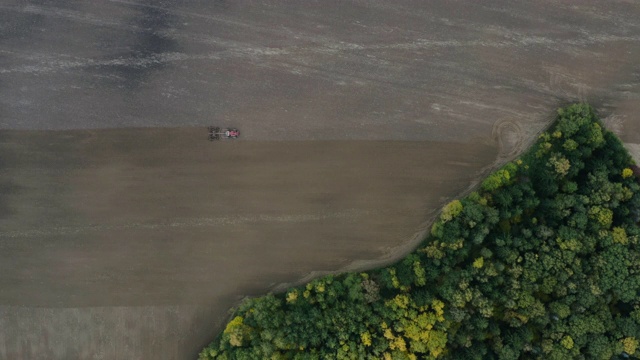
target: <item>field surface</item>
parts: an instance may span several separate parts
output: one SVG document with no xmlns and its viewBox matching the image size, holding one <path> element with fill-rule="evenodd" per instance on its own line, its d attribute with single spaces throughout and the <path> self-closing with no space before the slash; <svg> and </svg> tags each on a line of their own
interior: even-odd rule
<svg viewBox="0 0 640 360">
<path fill-rule="evenodd" d="M 121 1 L 83 2 L 5 0 L 0 6 L 0 329 L 0 358 L 108 359 L 121 358 L 190 358 L 211 339 L 227 316 L 227 310 L 243 296 L 254 295 L 328 271 L 360 268 L 395 259 L 410 247 L 426 223 L 443 204 L 467 190 L 495 166 L 519 154 L 552 119 L 556 108 L 570 101 L 589 100 L 634 154 L 640 155 L 640 3 L 632 1 L 434 1 L 283 1 Z M 237 142 L 208 143 L 205 127 L 234 125 L 243 132 Z"/>
<path fill-rule="evenodd" d="M 246 141 L 209 143 L 202 128 L 165 129 L 83 130 L 55 132 L 29 131 L 4 131 L 0 145 L 6 171 L 0 177 L 4 190 L 0 237 L 2 276 L 0 280 L 0 328 L 6 357 L 53 351 L 57 358 L 83 358 L 102 353 L 124 359 L 132 355 L 146 358 L 150 353 L 179 358 L 203 345 L 240 295 L 264 293 L 277 284 L 294 281 L 318 271 L 330 271 L 347 266 L 364 267 L 373 260 L 391 256 L 416 234 L 438 205 L 467 188 L 483 165 L 496 157 L 496 147 L 481 141 L 458 143 L 383 141 L 286 141 L 274 142 Z"/>
</svg>

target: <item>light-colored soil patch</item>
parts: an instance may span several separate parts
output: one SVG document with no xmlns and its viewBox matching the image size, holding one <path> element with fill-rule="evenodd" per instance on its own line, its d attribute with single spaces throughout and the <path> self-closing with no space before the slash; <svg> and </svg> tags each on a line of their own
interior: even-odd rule
<svg viewBox="0 0 640 360">
<path fill-rule="evenodd" d="M 195 358 L 195 349 L 203 343 L 203 337 L 212 336 L 216 324 L 210 320 L 218 315 L 214 307 L 175 305 L 173 306 L 152 306 L 132 307 L 124 306 L 61 308 L 10 306 L 0 306 L 0 358 L 5 359 L 190 359 Z"/>
<path fill-rule="evenodd" d="M 1 306 L 9 324 L 0 331 L 0 340 L 10 354 L 35 352 L 54 343 L 67 343 L 77 331 L 84 334 L 67 354 L 96 352 L 111 358 L 122 351 L 120 334 L 123 325 L 110 316 L 142 320 L 129 330 L 141 354 L 150 355 L 186 351 L 194 354 L 226 317 L 227 310 L 243 296 L 261 294 L 281 283 L 296 282 L 312 272 L 327 272 L 383 258 L 406 244 L 443 203 L 470 187 L 494 161 L 499 151 L 490 138 L 465 143 L 380 141 L 208 142 L 203 128 L 49 132 L 14 131 L 1 133 L 4 164 L 0 181 L 14 190 L 1 193 L 6 210 L 0 221 Z M 189 335 L 189 339 L 166 341 L 168 327 Z M 157 327 L 144 325 L 151 310 Z M 56 331 L 58 321 L 70 321 L 63 331 Z M 206 321 L 193 314 L 207 313 Z M 62 320 L 71 313 L 74 320 Z"/>
</svg>

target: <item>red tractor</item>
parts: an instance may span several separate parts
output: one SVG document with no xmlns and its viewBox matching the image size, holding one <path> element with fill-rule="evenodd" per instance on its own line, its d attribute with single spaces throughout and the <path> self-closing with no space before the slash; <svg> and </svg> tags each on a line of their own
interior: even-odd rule
<svg viewBox="0 0 640 360">
<path fill-rule="evenodd" d="M 241 133 L 235 128 L 223 128 L 210 126 L 208 129 L 209 135 L 208 139 L 211 141 L 223 139 L 237 139 Z"/>
</svg>

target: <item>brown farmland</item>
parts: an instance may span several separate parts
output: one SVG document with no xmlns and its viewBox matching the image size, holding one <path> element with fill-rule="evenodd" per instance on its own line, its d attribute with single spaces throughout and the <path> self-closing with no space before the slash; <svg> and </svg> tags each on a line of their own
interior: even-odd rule
<svg viewBox="0 0 640 360">
<path fill-rule="evenodd" d="M 487 169 L 519 154 L 551 120 L 558 105 L 586 99 L 597 107 L 608 124 L 640 159 L 640 2 L 624 0 L 567 2 L 546 0 L 438 1 L 178 1 L 118 0 L 91 2 L 5 0 L 0 6 L 0 303 L 0 358 L 23 359 L 147 359 L 190 359 L 214 336 L 229 309 L 241 296 L 260 294 L 283 282 L 297 282 L 308 275 L 381 263 L 401 255 L 440 206 L 474 185 Z M 203 134 L 206 125 L 237 126 L 244 135 L 236 143 L 208 143 Z"/>
<path fill-rule="evenodd" d="M 3 337 L 3 358 L 50 351 L 57 358 L 85 357 L 100 353 L 119 358 L 193 354 L 196 349 L 210 339 L 226 312 L 242 295 L 261 294 L 277 284 L 297 281 L 312 273 L 331 271 L 346 267 L 366 267 L 369 261 L 398 255 L 399 251 L 444 202 L 468 188 L 497 155 L 497 149 L 488 138 L 462 143 L 370 141 L 207 142 L 204 128 L 41 132 L 37 131 L 8 131 L 1 133 L 5 172 L 0 181 L 7 190 L 3 195 L 4 210 L 0 238 L 3 275 L 0 279 L 2 311 L 1 328 L 20 329 Z M 78 338 L 83 346 L 69 346 L 72 338 Z M 64 326 L 69 321 L 79 326 Z M 23 348 L 27 338 L 30 349 Z"/>
</svg>

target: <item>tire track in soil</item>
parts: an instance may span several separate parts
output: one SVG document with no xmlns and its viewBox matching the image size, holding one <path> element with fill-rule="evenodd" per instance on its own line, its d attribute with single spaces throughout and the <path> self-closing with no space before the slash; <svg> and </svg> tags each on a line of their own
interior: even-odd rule
<svg viewBox="0 0 640 360">
<path fill-rule="evenodd" d="M 39 236 L 55 236 L 84 234 L 89 237 L 89 233 L 96 232 L 130 230 L 153 230 L 198 228 L 203 227 L 236 226 L 244 224 L 263 222 L 280 223 L 294 223 L 315 222 L 325 220 L 348 219 L 355 219 L 359 217 L 372 215 L 374 211 L 367 211 L 356 209 L 348 209 L 344 211 L 332 212 L 324 214 L 293 214 L 273 216 L 266 215 L 244 216 L 234 216 L 211 218 L 201 218 L 187 219 L 165 223 L 132 223 L 117 225 L 68 226 L 37 229 L 32 229 L 17 231 L 0 231 L 0 239 L 12 239 L 27 238 Z M 7 242 L 1 242 L 0 247 L 1 249 Z"/>
</svg>

